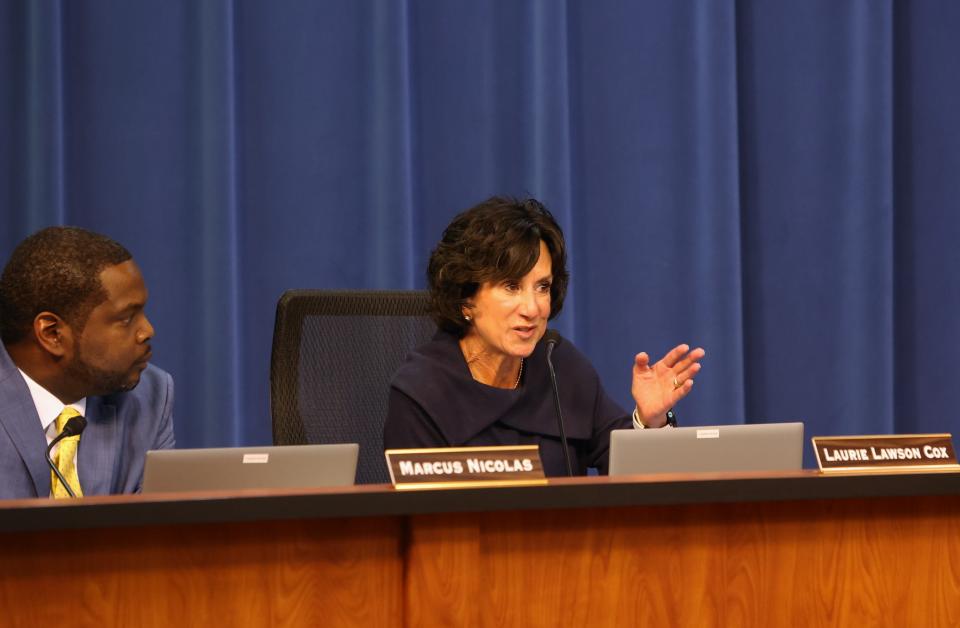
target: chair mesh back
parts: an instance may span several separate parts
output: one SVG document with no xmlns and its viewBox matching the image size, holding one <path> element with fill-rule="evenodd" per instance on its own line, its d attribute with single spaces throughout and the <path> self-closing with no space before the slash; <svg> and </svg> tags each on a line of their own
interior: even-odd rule
<svg viewBox="0 0 960 628">
<path fill-rule="evenodd" d="M 428 312 L 428 293 L 417 291 L 368 291 L 362 292 L 291 290 L 283 294 L 278 303 L 271 362 L 271 408 L 274 443 L 278 445 L 355 442 L 360 444 L 357 483 L 380 483 L 390 481 L 383 455 L 382 431 L 386 414 L 390 379 L 410 350 L 428 341 L 437 329 Z"/>
</svg>

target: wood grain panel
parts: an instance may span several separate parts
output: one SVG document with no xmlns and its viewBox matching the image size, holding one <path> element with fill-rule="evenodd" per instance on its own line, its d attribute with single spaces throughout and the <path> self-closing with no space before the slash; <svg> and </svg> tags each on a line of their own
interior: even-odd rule
<svg viewBox="0 0 960 628">
<path fill-rule="evenodd" d="M 0 535 L 0 605 L 3 609 L 3 625 L 129 626 L 222 625 L 239 626 L 389 626 L 402 624 L 402 520 L 386 518 L 345 520 L 305 520 L 222 525 L 206 524 L 178 526 L 76 530 L 58 538 L 51 533 L 21 533 Z M 52 544 L 66 543 L 72 548 L 63 564 Z"/>
<path fill-rule="evenodd" d="M 463 618 L 472 616 L 482 596 L 481 588 L 485 584 L 471 571 L 473 566 L 479 566 L 481 555 L 479 528 L 474 518 L 482 515 L 465 515 L 460 517 L 426 517 L 418 519 L 415 537 L 409 539 L 406 565 L 405 590 L 414 594 L 406 596 L 406 626 L 463 626 Z M 464 569 L 468 572 L 464 578 Z"/>
<path fill-rule="evenodd" d="M 573 625 L 688 626 L 960 625 L 960 497 L 946 497 L 668 506 L 435 515 L 412 517 L 406 598 L 414 625 L 539 626 Z"/>
<path fill-rule="evenodd" d="M 821 626 L 825 625 L 960 626 L 960 496 L 947 496 L 615 507 L 392 516 L 222 524 L 180 524 L 0 534 L 0 625 L 152 626 L 156 625 L 323 626 Z M 51 548 L 57 542 L 70 549 L 61 556 Z"/>
</svg>

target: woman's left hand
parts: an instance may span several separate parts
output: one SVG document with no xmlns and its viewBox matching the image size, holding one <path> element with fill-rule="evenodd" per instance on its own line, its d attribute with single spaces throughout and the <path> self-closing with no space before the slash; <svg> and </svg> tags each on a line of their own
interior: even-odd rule
<svg viewBox="0 0 960 628">
<path fill-rule="evenodd" d="M 687 344 L 681 344 L 670 351 L 659 361 L 650 366 L 648 355 L 644 352 L 637 354 L 633 368 L 631 392 L 636 404 L 641 421 L 648 427 L 662 427 L 666 421 L 666 412 L 691 391 L 694 383 L 694 377 L 701 368 L 700 360 L 706 355 L 702 347 L 691 350 Z"/>
</svg>

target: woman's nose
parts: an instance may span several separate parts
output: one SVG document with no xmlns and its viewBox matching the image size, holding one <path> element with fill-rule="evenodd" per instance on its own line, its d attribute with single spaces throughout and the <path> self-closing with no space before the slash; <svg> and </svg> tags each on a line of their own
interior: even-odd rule
<svg viewBox="0 0 960 628">
<path fill-rule="evenodd" d="M 532 317 L 537 315 L 538 311 L 537 295 L 535 290 L 523 291 L 520 307 L 520 312 L 525 316 Z"/>
</svg>

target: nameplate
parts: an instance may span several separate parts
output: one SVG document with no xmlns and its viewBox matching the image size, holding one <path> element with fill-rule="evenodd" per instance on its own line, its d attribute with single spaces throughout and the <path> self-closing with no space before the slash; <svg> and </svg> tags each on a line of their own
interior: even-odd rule
<svg viewBox="0 0 960 628">
<path fill-rule="evenodd" d="M 888 472 L 911 469 L 933 470 L 940 469 L 959 470 L 950 434 L 926 434 L 918 435 L 860 436 L 838 437 L 812 437 L 813 446 L 821 472 L 864 471 Z"/>
<path fill-rule="evenodd" d="M 385 452 L 388 467 L 393 485 L 398 489 L 419 489 L 541 485 L 546 483 L 537 445 L 520 446 L 439 448 L 421 449 L 392 449 Z"/>
</svg>

